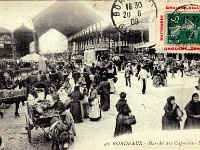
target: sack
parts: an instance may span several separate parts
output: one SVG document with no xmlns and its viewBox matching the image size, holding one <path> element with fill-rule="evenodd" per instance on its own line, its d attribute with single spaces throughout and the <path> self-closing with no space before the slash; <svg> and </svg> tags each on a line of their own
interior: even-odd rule
<svg viewBox="0 0 200 150">
<path fill-rule="evenodd" d="M 180 118 L 183 116 L 183 111 L 179 108 L 177 108 L 176 111 L 177 117 Z"/>
<path fill-rule="evenodd" d="M 136 124 L 136 120 L 134 115 L 131 115 L 127 116 L 123 116 L 123 124 L 126 125 L 132 125 Z"/>
<path fill-rule="evenodd" d="M 115 78 L 114 76 L 113 81 L 115 84 L 118 80 L 118 78 L 116 77 Z"/>
</svg>

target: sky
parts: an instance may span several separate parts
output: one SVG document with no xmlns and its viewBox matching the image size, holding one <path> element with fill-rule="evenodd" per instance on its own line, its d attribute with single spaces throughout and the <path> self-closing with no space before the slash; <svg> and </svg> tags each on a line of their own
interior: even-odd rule
<svg viewBox="0 0 200 150">
<path fill-rule="evenodd" d="M 0 26 L 12 30 L 12 31 L 18 27 L 23 23 L 28 27 L 32 29 L 33 29 L 33 26 L 31 18 L 36 15 L 40 12 L 54 3 L 55 3 L 55 0 L 50 0 L 52 1 L 0 1 Z M 110 1 L 80 1 L 81 3 L 85 5 L 92 11 L 93 11 L 103 17 L 105 22 L 110 23 L 111 21 L 111 9 L 114 1 L 112 0 Z M 149 6 L 145 6 L 147 7 L 143 7 L 144 10 L 148 9 Z"/>
<path fill-rule="evenodd" d="M 36 15 L 44 9 L 53 4 L 55 2 L 53 1 L 0 1 L 0 26 L 8 29 L 13 31 L 15 29 L 21 25 L 23 23 L 28 27 L 32 29 L 33 29 L 33 25 L 31 19 L 32 17 Z"/>
<path fill-rule="evenodd" d="M 3 27 L 4 27 L 12 31 L 16 29 L 18 27 L 23 23 L 28 27 L 32 29 L 33 29 L 33 26 L 31 18 L 36 15 L 40 12 L 54 3 L 56 2 L 53 0 L 49 1 L 0 1 L 0 26 Z M 112 6 L 113 1 L 106 1 L 102 2 L 98 1 L 82 1 L 80 2 L 89 7 L 87 8 L 97 13 L 104 18 L 109 20 L 110 22 L 110 10 Z"/>
<path fill-rule="evenodd" d="M 63 52 L 67 50 L 68 44 L 67 37 L 55 29 L 51 29 L 48 31 L 40 37 L 39 41 L 40 45 L 40 52 L 42 53 L 46 53 Z M 52 38 L 49 38 L 50 37 Z"/>
</svg>

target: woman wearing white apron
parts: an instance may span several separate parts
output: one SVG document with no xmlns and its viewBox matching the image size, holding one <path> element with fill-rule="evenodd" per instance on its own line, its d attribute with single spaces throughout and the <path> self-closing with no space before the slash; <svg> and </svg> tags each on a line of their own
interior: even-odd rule
<svg viewBox="0 0 200 150">
<path fill-rule="evenodd" d="M 108 81 L 110 84 L 110 93 L 115 93 L 114 80 L 113 82 L 114 76 L 114 69 L 113 69 L 111 64 L 108 68 Z"/>
<path fill-rule="evenodd" d="M 88 99 L 90 108 L 89 109 L 89 117 L 91 121 L 96 121 L 100 119 L 101 117 L 100 102 L 97 96 L 98 96 L 98 94 L 96 88 L 96 84 L 93 84 L 91 87 L 91 89 L 90 94 Z"/>
</svg>

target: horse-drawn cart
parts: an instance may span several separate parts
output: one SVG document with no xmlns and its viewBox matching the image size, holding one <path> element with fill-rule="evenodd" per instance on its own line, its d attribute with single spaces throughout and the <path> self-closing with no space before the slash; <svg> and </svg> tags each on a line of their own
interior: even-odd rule
<svg viewBox="0 0 200 150">
<path fill-rule="evenodd" d="M 199 77 L 200 75 L 200 61 L 198 61 L 194 62 L 190 67 L 186 67 L 185 66 L 184 71 L 187 76 L 192 76 L 193 75 L 197 77 Z"/>
<path fill-rule="evenodd" d="M 33 104 L 27 103 L 27 108 L 26 123 L 26 127 L 28 135 L 29 143 L 31 143 L 31 131 L 35 126 L 36 130 L 38 128 L 42 128 L 44 131 L 44 128 L 49 127 L 50 127 L 50 123 L 52 118 L 55 117 L 59 117 L 59 114 L 57 112 L 51 111 L 43 111 L 43 108 L 48 107 L 46 106 L 50 105 L 50 101 L 46 100 L 44 100 L 35 104 Z"/>
<path fill-rule="evenodd" d="M 60 115 L 59 112 L 51 109 L 45 109 L 50 105 L 50 101 L 48 100 L 39 100 L 41 101 L 33 102 L 28 102 L 27 105 L 26 125 L 26 127 L 29 143 L 31 143 L 31 133 L 32 129 L 36 129 L 41 128 L 44 132 L 44 137 L 45 137 L 52 140 L 53 142 L 52 148 L 53 146 L 54 148 L 54 141 L 57 147 L 59 147 L 59 144 L 62 144 L 62 150 L 65 144 L 68 145 L 70 142 L 70 138 L 69 130 L 71 126 L 71 124 L 66 125 L 68 124 L 63 123 L 63 118 L 65 118 L 65 115 Z"/>
<path fill-rule="evenodd" d="M 5 89 L 0 91 L 0 109 L 6 109 L 10 107 L 11 105 L 12 104 L 16 102 L 17 101 L 27 101 L 27 89 L 25 88 L 21 89 L 15 90 L 9 90 Z"/>
</svg>

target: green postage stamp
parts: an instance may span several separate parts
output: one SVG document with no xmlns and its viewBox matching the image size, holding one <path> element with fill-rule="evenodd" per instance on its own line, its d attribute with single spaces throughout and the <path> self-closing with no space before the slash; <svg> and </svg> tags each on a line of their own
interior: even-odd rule
<svg viewBox="0 0 200 150">
<path fill-rule="evenodd" d="M 199 46 L 200 42 L 200 6 L 196 4 L 186 4 L 180 3 L 182 4 L 172 3 L 166 3 L 163 7 L 162 12 L 159 12 L 159 16 L 158 21 L 156 25 L 156 32 L 157 36 L 156 38 L 157 46 L 167 51 L 174 50 L 180 50 L 188 52 L 189 51 L 200 50 Z M 160 30 L 158 33 L 158 29 Z"/>
</svg>

